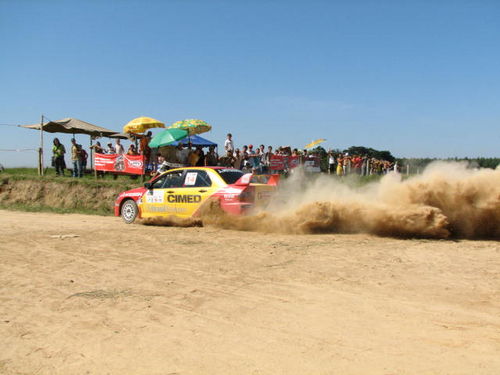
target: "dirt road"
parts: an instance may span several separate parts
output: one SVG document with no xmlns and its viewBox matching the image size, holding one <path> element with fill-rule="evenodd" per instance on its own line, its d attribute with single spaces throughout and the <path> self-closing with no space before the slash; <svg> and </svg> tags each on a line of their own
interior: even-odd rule
<svg viewBox="0 0 500 375">
<path fill-rule="evenodd" d="M 496 241 L 456 241 L 400 240 L 363 235 L 280 235 L 222 230 L 215 228 L 180 228 L 125 225 L 118 218 L 77 215 L 64 215 L 0 211 L 0 374 L 377 374 L 500 374 L 500 243 Z"/>
</svg>

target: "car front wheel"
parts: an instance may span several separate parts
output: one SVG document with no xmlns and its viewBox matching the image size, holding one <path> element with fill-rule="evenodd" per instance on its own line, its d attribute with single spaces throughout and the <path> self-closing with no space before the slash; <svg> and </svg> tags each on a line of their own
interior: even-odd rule
<svg viewBox="0 0 500 375">
<path fill-rule="evenodd" d="M 129 224 L 133 222 L 136 218 L 138 214 L 138 208 L 135 202 L 134 201 L 129 199 L 124 203 L 123 204 L 121 208 L 121 216 L 125 223 Z"/>
</svg>

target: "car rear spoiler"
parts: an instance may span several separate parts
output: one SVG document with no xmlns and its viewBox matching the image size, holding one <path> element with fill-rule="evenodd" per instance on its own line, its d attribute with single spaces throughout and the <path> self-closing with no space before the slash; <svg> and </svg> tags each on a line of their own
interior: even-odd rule
<svg viewBox="0 0 500 375">
<path fill-rule="evenodd" d="M 277 186 L 279 182 L 280 178 L 280 174 L 264 175 L 255 175 L 251 173 L 248 173 L 243 175 L 240 179 L 236 181 L 234 185 L 239 186 L 246 186 L 253 182 L 256 183 L 260 183 L 269 185 L 273 186 Z M 268 181 L 264 181 L 260 182 L 259 179 L 260 179 L 263 178 L 267 180 Z"/>
<path fill-rule="evenodd" d="M 252 173 L 249 173 L 245 174 L 237 180 L 234 184 L 234 185 L 239 186 L 246 186 L 250 184 L 253 175 Z"/>
</svg>

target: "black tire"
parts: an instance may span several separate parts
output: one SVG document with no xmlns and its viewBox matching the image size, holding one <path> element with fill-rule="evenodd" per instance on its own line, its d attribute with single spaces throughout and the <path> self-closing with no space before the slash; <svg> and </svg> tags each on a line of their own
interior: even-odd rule
<svg viewBox="0 0 500 375">
<path fill-rule="evenodd" d="M 138 208 L 134 200 L 129 199 L 123 203 L 120 212 L 122 218 L 125 223 L 130 224 L 134 222 L 138 214 Z"/>
</svg>

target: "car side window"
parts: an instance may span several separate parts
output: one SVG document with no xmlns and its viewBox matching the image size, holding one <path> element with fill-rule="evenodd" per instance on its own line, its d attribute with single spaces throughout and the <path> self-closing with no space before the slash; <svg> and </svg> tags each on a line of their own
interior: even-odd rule
<svg viewBox="0 0 500 375">
<path fill-rule="evenodd" d="M 165 174 L 157 179 L 151 184 L 150 189 L 158 189 L 163 187 L 166 177 Z"/>
<path fill-rule="evenodd" d="M 165 179 L 164 183 L 163 188 L 175 188 L 182 187 L 183 180 L 183 171 L 178 171 L 174 172 L 171 172 L 164 175 Z"/>
<path fill-rule="evenodd" d="M 203 170 L 187 170 L 184 179 L 183 187 L 208 187 L 212 186 L 212 182 L 207 172 Z"/>
</svg>

